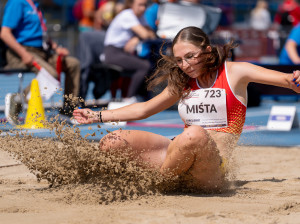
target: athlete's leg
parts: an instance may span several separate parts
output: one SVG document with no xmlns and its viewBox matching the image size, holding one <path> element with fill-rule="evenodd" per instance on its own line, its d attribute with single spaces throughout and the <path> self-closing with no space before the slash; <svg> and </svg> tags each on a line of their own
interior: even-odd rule
<svg viewBox="0 0 300 224">
<path fill-rule="evenodd" d="M 171 140 L 163 136 L 149 132 L 136 130 L 118 130 L 108 134 L 101 139 L 100 144 L 100 149 L 106 151 L 115 151 L 118 153 L 123 153 L 128 152 L 136 159 L 143 163 L 155 168 L 159 169 L 162 165 L 165 159 L 167 150 Z"/>
<path fill-rule="evenodd" d="M 162 173 L 177 175 L 184 175 L 188 174 L 190 176 L 189 181 L 195 187 L 210 189 L 220 188 L 220 186 L 224 181 L 224 176 L 220 168 L 221 158 L 216 144 L 210 136 L 207 131 L 199 126 L 191 126 L 186 128 L 183 133 L 177 136 L 169 145 L 167 152 L 166 158 L 161 168 Z"/>
<path fill-rule="evenodd" d="M 216 144 L 207 132 L 199 126 L 191 126 L 185 129 L 183 133 L 177 136 L 173 141 L 163 136 L 143 131 L 131 130 L 133 131 L 122 130 L 115 131 L 105 136 L 100 142 L 100 149 L 106 151 L 112 150 L 121 153 L 130 150 L 130 151 L 136 159 L 140 159 L 144 164 L 148 163 L 152 167 L 160 169 L 161 173 L 169 175 L 169 174 L 183 176 L 187 177 L 189 185 L 194 188 L 205 189 L 219 189 L 224 182 L 224 176 L 220 168 L 221 159 Z"/>
</svg>

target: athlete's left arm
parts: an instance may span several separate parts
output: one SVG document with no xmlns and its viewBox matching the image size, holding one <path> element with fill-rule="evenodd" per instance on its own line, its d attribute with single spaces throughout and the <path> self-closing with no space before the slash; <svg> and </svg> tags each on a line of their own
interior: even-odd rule
<svg viewBox="0 0 300 224">
<path fill-rule="evenodd" d="M 240 83 L 242 87 L 243 84 L 248 85 L 248 83 L 252 82 L 271 85 L 287 88 L 291 89 L 300 94 L 300 71 L 298 70 L 293 73 L 284 73 L 277 71 L 264 68 L 260 66 L 254 65 L 250 63 L 244 62 L 232 62 L 230 67 L 233 74 L 233 78 L 238 87 Z"/>
</svg>

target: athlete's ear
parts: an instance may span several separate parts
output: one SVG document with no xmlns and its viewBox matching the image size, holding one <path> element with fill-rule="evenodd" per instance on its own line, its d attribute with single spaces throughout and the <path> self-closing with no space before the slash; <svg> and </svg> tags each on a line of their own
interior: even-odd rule
<svg viewBox="0 0 300 224">
<path fill-rule="evenodd" d="M 211 46 L 207 46 L 206 48 L 210 53 L 212 51 L 212 47 Z"/>
</svg>

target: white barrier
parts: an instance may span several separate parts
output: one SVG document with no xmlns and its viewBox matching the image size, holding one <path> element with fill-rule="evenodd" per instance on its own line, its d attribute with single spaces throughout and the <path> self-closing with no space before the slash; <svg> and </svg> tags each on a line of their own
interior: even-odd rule
<svg viewBox="0 0 300 224">
<path fill-rule="evenodd" d="M 268 121 L 267 128 L 268 130 L 281 131 L 289 131 L 293 128 L 299 128 L 299 123 L 297 115 L 296 106 L 272 106 Z"/>
</svg>

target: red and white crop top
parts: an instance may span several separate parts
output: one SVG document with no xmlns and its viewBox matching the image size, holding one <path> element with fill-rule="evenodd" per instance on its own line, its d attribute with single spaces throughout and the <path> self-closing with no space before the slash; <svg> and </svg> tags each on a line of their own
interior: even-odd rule
<svg viewBox="0 0 300 224">
<path fill-rule="evenodd" d="M 201 87 L 196 79 L 190 79 L 189 84 L 191 88 L 190 94 L 179 102 L 178 107 L 178 111 L 186 126 L 195 125 L 199 125 L 206 129 L 229 133 L 236 134 L 241 134 L 242 132 L 246 114 L 246 105 L 239 100 L 234 94 L 231 88 L 228 78 L 226 62 L 219 69 L 214 84 L 209 88 L 201 88 Z"/>
</svg>

